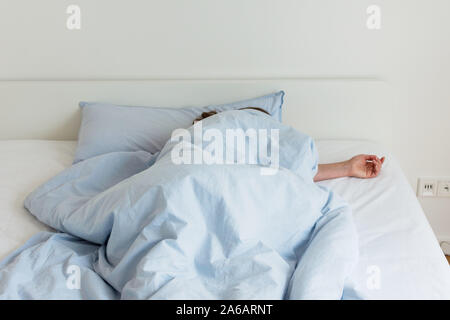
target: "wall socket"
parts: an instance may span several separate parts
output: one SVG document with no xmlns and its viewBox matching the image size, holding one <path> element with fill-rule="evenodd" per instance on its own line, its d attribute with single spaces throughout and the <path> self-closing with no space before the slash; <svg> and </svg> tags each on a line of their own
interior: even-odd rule
<svg viewBox="0 0 450 320">
<path fill-rule="evenodd" d="M 439 180 L 438 183 L 437 196 L 442 197 L 450 197 L 450 179 L 448 180 Z"/>
<path fill-rule="evenodd" d="M 420 178 L 418 184 L 418 189 L 417 194 L 421 197 L 450 197 L 450 179 L 442 178 Z"/>
</svg>

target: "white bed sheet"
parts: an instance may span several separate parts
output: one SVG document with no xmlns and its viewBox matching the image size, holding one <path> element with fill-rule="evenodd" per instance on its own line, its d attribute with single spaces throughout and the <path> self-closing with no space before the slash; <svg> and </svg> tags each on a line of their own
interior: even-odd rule
<svg viewBox="0 0 450 320">
<path fill-rule="evenodd" d="M 38 186 L 72 164 L 76 142 L 69 141 L 24 140 L 16 141 L 8 140 L 0 142 L 0 260 L 22 245 L 33 235 L 37 232 L 50 229 L 35 218 L 24 208 L 23 203 L 26 196 Z"/>
<path fill-rule="evenodd" d="M 323 182 L 319 184 L 333 189 L 351 204 L 359 237 L 360 255 L 359 262 L 347 283 L 346 298 L 383 299 L 450 299 L 450 269 L 420 206 L 413 192 L 396 161 L 376 144 L 358 141 L 317 141 L 321 163 L 340 161 L 360 153 L 374 153 L 388 156 L 383 170 L 378 178 L 369 180 L 346 178 Z M 23 208 L 23 200 L 33 189 L 71 164 L 76 146 L 75 141 L 0 141 L 0 259 L 19 247 L 36 232 L 50 229 L 38 221 Z"/>
<path fill-rule="evenodd" d="M 355 297 L 367 299 L 450 299 L 450 268 L 420 205 L 413 191 L 395 158 L 388 154 L 378 144 L 359 141 L 321 141 L 317 143 L 321 163 L 326 163 L 344 160 L 361 153 L 371 153 L 387 157 L 381 173 L 377 178 L 367 180 L 351 178 L 344 178 L 321 182 L 320 184 L 332 189 L 348 201 L 352 207 L 359 240 L 360 257 L 359 262 L 348 282 L 347 298 Z"/>
</svg>

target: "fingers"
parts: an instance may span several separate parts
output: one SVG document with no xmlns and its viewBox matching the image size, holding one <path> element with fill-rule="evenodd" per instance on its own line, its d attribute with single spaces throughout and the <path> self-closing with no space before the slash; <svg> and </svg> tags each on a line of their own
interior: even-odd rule
<svg viewBox="0 0 450 320">
<path fill-rule="evenodd" d="M 376 162 L 375 160 L 374 163 L 374 176 L 378 176 L 381 171 L 381 169 L 385 159 L 385 157 L 384 157 L 380 159 L 377 158 Z"/>
<path fill-rule="evenodd" d="M 382 166 L 385 160 L 385 157 L 379 158 L 375 155 L 363 155 L 366 162 L 367 171 L 367 177 L 369 178 L 373 178 L 378 176 L 381 171 Z"/>
<path fill-rule="evenodd" d="M 377 155 L 371 154 L 363 154 L 360 156 L 363 156 L 366 161 L 376 161 L 376 160 L 381 161 L 382 164 L 386 158 L 387 157 L 382 157 L 381 159 L 376 156 Z"/>
<path fill-rule="evenodd" d="M 351 159 L 362 168 L 366 169 L 358 174 L 353 175 L 362 178 L 372 178 L 377 177 L 380 173 L 383 165 L 385 161 L 385 157 L 378 158 L 378 156 L 369 154 L 361 154 Z"/>
<path fill-rule="evenodd" d="M 381 160 L 377 159 L 378 160 L 374 162 L 374 175 L 377 176 L 381 170 L 381 166 L 382 166 Z"/>
<path fill-rule="evenodd" d="M 375 155 L 363 155 L 364 159 L 364 160 L 369 161 L 374 161 L 378 159 L 379 158 Z"/>
<path fill-rule="evenodd" d="M 367 162 L 366 165 L 366 177 L 364 178 L 372 178 L 374 175 L 374 163 L 372 162 Z"/>
<path fill-rule="evenodd" d="M 370 161 L 379 162 L 382 164 L 384 163 L 385 159 L 384 155 L 381 159 L 379 158 L 377 157 L 379 156 L 373 155 L 365 154 L 367 155 L 362 155 L 366 161 Z"/>
<path fill-rule="evenodd" d="M 371 167 L 371 173 L 370 178 L 376 177 L 377 176 L 379 171 L 378 170 L 379 166 L 377 162 L 378 161 L 374 161 L 370 163 Z"/>
</svg>

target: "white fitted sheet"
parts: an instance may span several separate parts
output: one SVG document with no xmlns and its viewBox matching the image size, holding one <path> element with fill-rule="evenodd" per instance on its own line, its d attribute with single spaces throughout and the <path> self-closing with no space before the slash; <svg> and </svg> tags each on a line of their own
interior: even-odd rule
<svg viewBox="0 0 450 320">
<path fill-rule="evenodd" d="M 321 163 L 341 161 L 360 153 L 374 153 L 387 156 L 383 171 L 378 178 L 369 180 L 345 178 L 321 182 L 321 185 L 331 188 L 347 200 L 353 208 L 355 223 L 359 236 L 360 260 L 347 284 L 346 298 L 385 299 L 434 299 L 443 298 L 450 299 L 450 269 L 415 196 L 396 161 L 376 144 L 358 141 L 317 141 Z M 0 141 L 0 259 L 20 246 L 36 232 L 50 229 L 38 221 L 23 208 L 23 200 L 35 188 L 65 168 L 71 165 L 76 145 L 75 141 L 54 141 L 36 140 L 34 141 Z"/>
<path fill-rule="evenodd" d="M 378 145 L 373 143 L 357 141 L 321 141 L 317 143 L 321 163 L 326 163 L 345 160 L 359 153 L 372 153 L 387 157 L 381 173 L 378 178 L 365 180 L 352 178 L 344 178 L 321 182 L 320 184 L 332 189 L 348 201 L 352 207 L 359 239 L 360 257 L 359 262 L 348 282 L 347 298 L 356 297 L 368 299 L 450 299 L 450 269 L 436 238 L 413 191 L 396 160 Z M 379 282 L 375 283 L 376 279 L 377 275 Z"/>
<path fill-rule="evenodd" d="M 43 140 L 27 141 L 23 140 L 17 141 L 8 140 L 0 142 L 0 259 L 19 247 L 34 234 L 40 231 L 51 229 L 41 223 L 24 208 L 23 203 L 26 196 L 38 186 L 72 164 L 76 142 L 72 141 L 51 141 Z"/>
</svg>

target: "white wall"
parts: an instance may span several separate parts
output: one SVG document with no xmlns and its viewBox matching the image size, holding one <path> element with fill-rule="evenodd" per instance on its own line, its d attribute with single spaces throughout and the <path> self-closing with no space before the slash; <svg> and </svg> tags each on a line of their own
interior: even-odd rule
<svg viewBox="0 0 450 320">
<path fill-rule="evenodd" d="M 381 137 L 387 129 L 391 137 L 390 147 L 400 160 L 411 183 L 414 187 L 418 176 L 450 176 L 450 145 L 449 141 L 450 117 L 450 1 L 446 0 L 339 0 L 131 0 L 127 1 L 93 0 L 0 0 L 0 82 L 31 80 L 148 79 L 218 79 L 272 78 L 337 79 L 382 79 L 388 83 L 390 90 L 384 97 L 392 111 L 385 123 L 396 126 L 378 127 Z M 450 199 L 428 199 L 422 203 L 438 237 L 450 238 Z M 77 31 L 66 30 L 66 6 L 77 3 L 82 9 L 82 29 Z M 378 4 L 382 10 L 382 30 L 371 31 L 366 28 L 366 8 L 371 4 Z M 363 123 L 372 119 L 361 115 L 358 120 Z M 367 101 L 375 98 L 367 95 Z M 3 103 L 0 108 L 9 108 Z"/>
</svg>

